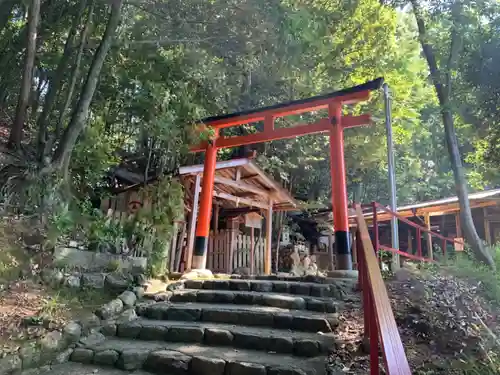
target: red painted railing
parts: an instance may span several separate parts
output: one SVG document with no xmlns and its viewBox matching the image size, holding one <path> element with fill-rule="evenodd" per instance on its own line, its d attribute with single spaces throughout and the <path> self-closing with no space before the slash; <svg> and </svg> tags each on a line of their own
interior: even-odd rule
<svg viewBox="0 0 500 375">
<path fill-rule="evenodd" d="M 447 244 L 451 244 L 453 247 L 456 244 L 463 246 L 463 243 L 459 239 L 446 237 L 438 233 L 432 231 L 428 228 L 413 222 L 388 208 L 376 202 L 371 203 L 372 211 L 372 220 L 374 235 L 374 247 L 377 251 L 377 256 L 381 250 L 396 254 L 410 259 L 427 262 L 434 262 L 432 243 L 432 238 L 438 238 L 443 257 L 445 257 Z M 390 246 L 384 245 L 380 243 L 379 229 L 378 224 L 378 215 L 381 213 L 386 213 L 411 227 L 415 228 L 416 232 L 417 248 L 417 255 L 414 255 L 399 249 L 395 249 Z M 426 232 L 431 248 L 430 247 L 431 253 L 426 257 L 423 256 L 422 247 L 422 234 Z"/>
<path fill-rule="evenodd" d="M 363 295 L 364 324 L 365 338 L 369 338 L 370 350 L 370 375 L 379 375 L 379 343 L 383 357 L 387 375 L 412 375 L 394 317 L 387 292 L 379 266 L 378 261 L 361 207 L 357 206 L 356 211 L 357 230 L 356 241 L 356 247 L 358 258 L 359 282 Z"/>
<path fill-rule="evenodd" d="M 356 246 L 359 275 L 359 284 L 363 294 L 364 325 L 365 339 L 369 339 L 370 351 L 370 375 L 376 375 L 380 374 L 379 363 L 379 347 L 382 354 L 387 375 L 412 375 L 394 317 L 387 291 L 381 274 L 378 257 L 380 250 L 390 252 L 414 260 L 428 262 L 434 262 L 434 258 L 424 257 L 422 251 L 422 233 L 427 233 L 428 238 L 437 237 L 441 242 L 441 249 L 445 257 L 447 243 L 464 245 L 460 240 L 445 237 L 411 221 L 386 207 L 375 202 L 368 206 L 363 206 L 372 210 L 373 242 L 370 235 L 363 211 L 360 205 L 355 206 L 357 227 L 356 240 Z M 378 215 L 382 212 L 387 214 L 416 229 L 417 245 L 417 256 L 380 243 Z"/>
</svg>

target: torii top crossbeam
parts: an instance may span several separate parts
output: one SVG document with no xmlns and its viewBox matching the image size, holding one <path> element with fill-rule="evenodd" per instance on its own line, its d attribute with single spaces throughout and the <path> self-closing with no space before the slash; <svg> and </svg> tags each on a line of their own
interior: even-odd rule
<svg viewBox="0 0 500 375">
<path fill-rule="evenodd" d="M 382 77 L 367 83 L 346 89 L 306 99 L 293 101 L 262 108 L 240 112 L 205 118 L 199 122 L 213 131 L 213 135 L 210 140 L 191 147 L 192 152 L 206 151 L 203 174 L 203 182 L 194 250 L 193 263 L 194 268 L 205 268 L 212 202 L 217 150 L 220 149 L 290 138 L 309 134 L 328 133 L 330 138 L 330 159 L 332 179 L 332 202 L 334 218 L 335 239 L 339 269 L 352 269 L 348 232 L 349 226 L 348 218 L 344 155 L 343 134 L 343 129 L 369 124 L 371 120 L 369 115 L 349 116 L 342 116 L 342 106 L 368 100 L 372 91 L 380 89 L 383 82 Z M 328 109 L 328 116 L 312 124 L 303 124 L 286 128 L 275 128 L 275 120 L 282 117 L 320 110 Z M 247 135 L 227 137 L 220 135 L 220 130 L 225 128 L 261 122 L 265 123 L 262 131 Z M 270 274 L 271 252 L 266 250 L 265 272 Z M 270 239 L 272 209 L 267 214 L 268 232 L 268 242 Z M 272 207 L 271 201 L 268 207 Z"/>
<path fill-rule="evenodd" d="M 370 96 L 370 92 L 380 88 L 383 82 L 382 77 L 367 83 L 327 94 L 278 104 L 271 106 L 239 112 L 203 118 L 200 123 L 215 130 L 231 127 L 264 121 L 264 131 L 249 135 L 232 137 L 217 137 L 217 148 L 228 148 L 282 139 L 292 138 L 297 136 L 329 132 L 332 126 L 326 118 L 315 123 L 295 126 L 288 128 L 274 129 L 274 122 L 276 118 L 324 109 L 333 103 L 339 103 L 345 105 L 366 101 Z M 361 115 L 359 116 L 343 116 L 342 125 L 343 129 L 370 124 L 370 115 Z M 204 142 L 190 149 L 194 152 L 205 151 L 208 143 Z"/>
</svg>

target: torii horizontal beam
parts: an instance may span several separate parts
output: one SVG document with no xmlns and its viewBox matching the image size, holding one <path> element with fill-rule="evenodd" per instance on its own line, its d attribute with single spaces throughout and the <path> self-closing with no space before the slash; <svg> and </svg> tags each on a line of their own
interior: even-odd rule
<svg viewBox="0 0 500 375">
<path fill-rule="evenodd" d="M 268 128 L 261 132 L 243 136 L 227 137 L 218 137 L 216 145 L 217 148 L 229 148 L 246 145 L 283 139 L 287 139 L 310 134 L 328 133 L 332 127 L 329 118 L 325 118 L 311 124 L 299 125 L 287 128 L 274 129 L 274 119 L 270 120 L 271 124 Z M 342 128 L 350 128 L 370 124 L 371 120 L 370 115 L 366 114 L 358 116 L 342 116 Z M 207 142 L 203 142 L 191 148 L 191 152 L 201 152 L 206 150 Z"/>
</svg>

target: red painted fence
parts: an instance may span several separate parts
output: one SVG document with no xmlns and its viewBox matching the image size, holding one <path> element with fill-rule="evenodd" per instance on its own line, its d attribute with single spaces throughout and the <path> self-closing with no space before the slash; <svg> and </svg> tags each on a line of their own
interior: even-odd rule
<svg viewBox="0 0 500 375">
<path fill-rule="evenodd" d="M 441 242 L 441 249 L 444 256 L 446 255 L 446 244 L 462 243 L 458 240 L 445 237 L 407 219 L 378 203 L 374 202 L 369 206 L 372 210 L 373 242 L 370 236 L 364 213 L 359 205 L 355 206 L 357 227 L 356 240 L 356 246 L 359 275 L 359 284 L 363 294 L 364 327 L 365 339 L 369 339 L 370 349 L 370 375 L 376 375 L 380 374 L 379 353 L 381 351 L 387 375 L 412 375 L 395 320 L 388 295 L 380 269 L 379 262 L 379 250 L 387 251 L 414 260 L 426 262 L 435 262 L 434 258 L 422 257 L 422 233 L 426 233 L 428 238 L 437 237 Z M 417 256 L 382 244 L 379 239 L 378 216 L 382 211 L 416 229 L 417 233 Z"/>
</svg>

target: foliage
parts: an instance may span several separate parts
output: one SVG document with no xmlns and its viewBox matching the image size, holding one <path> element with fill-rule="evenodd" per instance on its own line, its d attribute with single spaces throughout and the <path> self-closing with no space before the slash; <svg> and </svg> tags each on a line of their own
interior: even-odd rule
<svg viewBox="0 0 500 375">
<path fill-rule="evenodd" d="M 143 187 L 139 194 L 143 197 L 143 201 L 149 203 L 141 208 L 124 226 L 124 231 L 129 241 L 132 240 L 137 245 L 146 239 L 151 242 L 152 247 L 149 259 L 150 272 L 156 275 L 164 273 L 168 260 L 165 253 L 167 245 L 173 236 L 174 222 L 183 216 L 184 208 L 183 204 L 184 192 L 182 185 L 176 179 L 169 177 L 163 177 L 154 184 Z"/>
<path fill-rule="evenodd" d="M 463 253 L 456 253 L 456 256 L 445 261 L 444 264 L 447 270 L 456 276 L 478 282 L 481 286 L 484 295 L 488 297 L 490 301 L 496 305 L 500 306 L 500 273 L 497 271 L 494 272 L 483 264 L 477 262 L 473 257 L 469 250 Z M 497 244 L 490 249 L 498 269 L 500 269 L 500 244 Z"/>
</svg>

